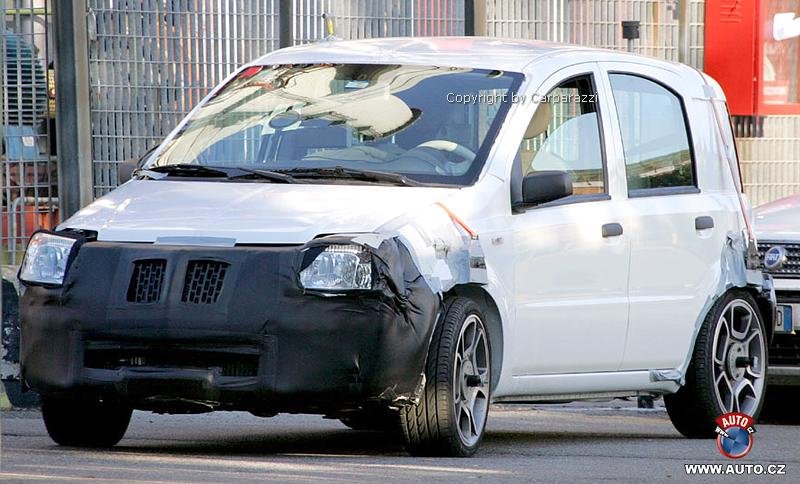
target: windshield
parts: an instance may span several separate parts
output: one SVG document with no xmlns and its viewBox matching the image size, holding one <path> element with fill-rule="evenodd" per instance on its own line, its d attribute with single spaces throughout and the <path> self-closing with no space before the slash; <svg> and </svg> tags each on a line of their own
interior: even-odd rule
<svg viewBox="0 0 800 484">
<path fill-rule="evenodd" d="M 311 170 L 323 170 L 334 178 L 343 171 L 334 168 L 401 174 L 416 182 L 467 186 L 474 182 L 521 79 L 519 74 L 495 71 L 445 67 L 382 65 L 286 65 L 247 67 L 196 111 L 182 128 L 145 167 L 150 169 L 170 165 L 196 165 L 245 168 L 295 173 Z"/>
</svg>

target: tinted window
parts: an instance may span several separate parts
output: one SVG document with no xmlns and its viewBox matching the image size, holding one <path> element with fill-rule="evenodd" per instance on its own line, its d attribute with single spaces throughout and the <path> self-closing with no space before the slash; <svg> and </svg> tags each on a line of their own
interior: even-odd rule
<svg viewBox="0 0 800 484">
<path fill-rule="evenodd" d="M 654 82 L 637 76 L 621 74 L 611 74 L 610 78 L 621 130 L 626 166 L 628 190 L 632 192 L 648 189 L 695 186 L 693 165 L 683 106 L 679 97 L 669 90 Z"/>
<path fill-rule="evenodd" d="M 544 170 L 556 170 L 568 172 L 572 177 L 574 195 L 602 194 L 606 192 L 603 153 L 595 90 L 590 76 L 582 76 L 565 82 L 554 89 L 542 100 L 521 144 L 519 154 L 521 159 L 523 175 Z"/>
</svg>

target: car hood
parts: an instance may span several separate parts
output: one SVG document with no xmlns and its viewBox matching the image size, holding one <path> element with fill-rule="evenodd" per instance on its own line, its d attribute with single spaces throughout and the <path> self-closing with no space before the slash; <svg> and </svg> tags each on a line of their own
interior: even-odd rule
<svg viewBox="0 0 800 484">
<path fill-rule="evenodd" d="M 98 240 L 136 242 L 154 242 L 159 238 L 173 237 L 234 239 L 238 244 L 303 244 L 321 234 L 370 232 L 406 212 L 440 201 L 457 190 L 448 188 L 387 186 L 383 185 L 321 184 L 289 184 L 146 180 L 132 180 L 81 210 L 58 227 L 98 231 Z"/>
<path fill-rule="evenodd" d="M 800 241 L 800 195 L 795 195 L 774 201 L 760 206 L 754 209 L 754 224 L 757 237 L 764 240 L 789 241 Z"/>
</svg>

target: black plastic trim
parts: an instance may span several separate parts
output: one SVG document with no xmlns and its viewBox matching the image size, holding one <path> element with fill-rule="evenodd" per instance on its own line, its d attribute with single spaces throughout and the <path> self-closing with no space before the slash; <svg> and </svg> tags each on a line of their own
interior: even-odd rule
<svg viewBox="0 0 800 484">
<path fill-rule="evenodd" d="M 686 195 L 687 194 L 697 194 L 702 193 L 700 189 L 694 186 L 684 186 L 680 187 L 668 187 L 631 190 L 629 190 L 628 198 L 641 198 L 659 196 Z"/>
</svg>

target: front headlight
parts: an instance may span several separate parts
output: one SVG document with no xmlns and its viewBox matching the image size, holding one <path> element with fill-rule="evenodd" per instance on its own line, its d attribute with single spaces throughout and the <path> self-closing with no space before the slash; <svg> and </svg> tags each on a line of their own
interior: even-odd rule
<svg viewBox="0 0 800 484">
<path fill-rule="evenodd" d="M 62 285 L 72 249 L 77 239 L 55 235 L 44 232 L 40 232 L 33 235 L 28 245 L 26 252 L 19 274 L 19 278 L 22 282 L 34 284 Z"/>
<path fill-rule="evenodd" d="M 320 252 L 308 266 L 300 272 L 300 281 L 304 288 L 316 290 L 363 290 L 372 288 L 372 266 L 370 254 L 364 251 L 362 247 L 357 245 L 330 245 Z"/>
</svg>

